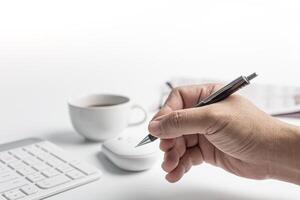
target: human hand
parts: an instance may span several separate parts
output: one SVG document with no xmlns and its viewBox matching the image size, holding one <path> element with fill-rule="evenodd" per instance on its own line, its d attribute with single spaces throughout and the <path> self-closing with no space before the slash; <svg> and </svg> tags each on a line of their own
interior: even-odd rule
<svg viewBox="0 0 300 200">
<path fill-rule="evenodd" d="M 204 162 L 220 167 L 231 173 L 244 177 L 256 179 L 264 179 L 270 177 L 288 181 L 295 182 L 288 174 L 293 176 L 293 174 L 288 173 L 280 163 L 281 161 L 288 162 L 292 162 L 284 158 L 285 154 L 289 152 L 285 146 L 291 137 L 298 138 L 300 134 L 288 125 L 270 116 L 260 110 L 246 99 L 238 95 L 232 95 L 225 100 L 208 106 L 193 108 L 194 105 L 221 87 L 220 85 L 212 84 L 208 85 L 194 86 L 189 86 L 177 88 L 172 91 L 163 107 L 155 116 L 149 125 L 149 130 L 151 134 L 161 139 L 160 147 L 165 153 L 164 160 L 162 164 L 163 170 L 167 172 L 166 179 L 170 182 L 175 182 L 181 179 L 184 174 L 194 165 L 198 165 Z M 288 137 L 282 138 L 283 133 L 291 133 Z M 298 166 L 295 163 L 290 168 Z"/>
</svg>

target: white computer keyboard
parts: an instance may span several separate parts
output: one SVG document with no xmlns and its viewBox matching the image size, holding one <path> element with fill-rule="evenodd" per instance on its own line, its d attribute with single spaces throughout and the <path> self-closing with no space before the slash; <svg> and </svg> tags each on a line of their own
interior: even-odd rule
<svg viewBox="0 0 300 200">
<path fill-rule="evenodd" d="M 82 185 L 100 178 L 101 172 L 95 168 L 84 163 L 71 156 L 52 143 L 38 139 L 27 139 L 2 145 L 0 145 L 0 200 L 14 200 L 18 199 L 23 200 L 31 200 L 42 199 L 66 190 Z"/>
</svg>

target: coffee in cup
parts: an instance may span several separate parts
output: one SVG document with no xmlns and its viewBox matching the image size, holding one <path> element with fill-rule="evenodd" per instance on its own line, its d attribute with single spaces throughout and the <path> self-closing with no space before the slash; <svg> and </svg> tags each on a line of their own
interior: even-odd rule
<svg viewBox="0 0 300 200">
<path fill-rule="evenodd" d="M 107 94 L 92 94 L 81 97 L 72 99 L 68 101 L 69 112 L 72 124 L 76 131 L 81 135 L 90 140 L 97 141 L 104 141 L 115 137 L 124 130 L 127 126 L 133 126 L 141 124 L 146 121 L 147 115 L 146 111 L 142 107 L 138 105 L 132 104 L 130 98 L 121 95 Z M 131 111 L 134 109 L 140 109 L 143 113 L 143 118 L 138 121 L 134 122 L 129 122 Z"/>
</svg>

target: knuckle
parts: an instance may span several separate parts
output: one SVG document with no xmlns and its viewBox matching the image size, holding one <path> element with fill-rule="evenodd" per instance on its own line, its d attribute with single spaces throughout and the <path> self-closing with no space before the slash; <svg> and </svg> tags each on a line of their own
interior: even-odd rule
<svg viewBox="0 0 300 200">
<path fill-rule="evenodd" d="M 230 113 L 227 113 L 227 111 L 223 109 L 216 106 L 212 107 L 211 107 L 206 110 L 206 112 L 205 116 L 207 119 L 207 120 L 211 122 L 224 121 Z"/>
<path fill-rule="evenodd" d="M 159 147 L 161 151 L 165 151 L 165 147 L 163 143 L 161 142 L 159 146 Z"/>
<path fill-rule="evenodd" d="M 182 123 L 184 119 L 184 113 L 182 112 L 176 111 L 172 113 L 170 117 L 169 124 L 172 127 L 176 129 L 180 128 Z"/>
<path fill-rule="evenodd" d="M 170 96 L 176 95 L 175 96 L 180 92 L 180 89 L 181 91 L 180 87 L 177 87 L 173 88 L 170 94 Z"/>
<path fill-rule="evenodd" d="M 206 128 L 204 132 L 207 134 L 212 134 L 218 132 L 228 125 L 231 120 L 231 117 L 230 117 L 232 113 L 229 112 L 223 109 L 221 108 L 223 107 L 214 106 L 216 107 L 210 108 L 208 109 L 206 113 L 207 121 L 208 126 Z"/>
<path fill-rule="evenodd" d="M 165 141 L 163 140 L 161 140 L 160 143 L 159 148 L 160 146 L 160 150 L 164 151 L 164 152 L 168 150 L 166 149 L 168 149 Z"/>
<path fill-rule="evenodd" d="M 177 92 L 181 90 L 181 87 L 176 87 L 172 89 L 174 90 L 172 91 Z"/>
<path fill-rule="evenodd" d="M 178 163 L 179 161 L 179 156 L 177 152 L 178 151 L 173 150 L 171 151 L 167 153 L 166 152 L 166 156 L 165 161 L 173 165 Z"/>
<path fill-rule="evenodd" d="M 233 109 L 226 107 L 223 106 L 225 105 L 220 105 L 216 107 L 214 111 L 214 117 L 217 119 L 222 120 L 226 120 L 232 117 L 229 116 L 232 116 L 234 114 Z"/>
<path fill-rule="evenodd" d="M 218 117 L 217 116 L 215 109 L 209 108 L 207 107 L 205 114 L 205 116 L 208 120 L 212 120 Z"/>
</svg>

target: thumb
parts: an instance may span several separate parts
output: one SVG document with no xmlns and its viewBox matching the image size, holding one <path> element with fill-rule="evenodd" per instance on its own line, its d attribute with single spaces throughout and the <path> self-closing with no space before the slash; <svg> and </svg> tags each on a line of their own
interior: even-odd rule
<svg viewBox="0 0 300 200">
<path fill-rule="evenodd" d="M 216 132 L 220 127 L 218 122 L 220 122 L 223 120 L 217 119 L 221 117 L 214 113 L 210 107 L 211 106 L 206 106 L 207 107 L 185 109 L 181 110 L 174 111 L 166 115 L 161 116 L 150 122 L 149 127 L 149 132 L 154 136 L 164 139 L 171 138 L 175 138 L 184 135 L 199 133 L 204 134 L 210 134 Z"/>
</svg>

